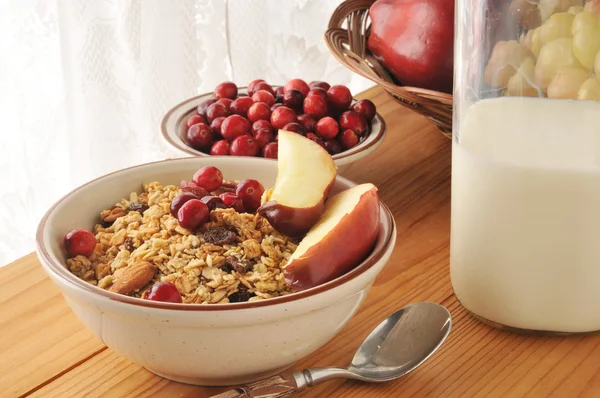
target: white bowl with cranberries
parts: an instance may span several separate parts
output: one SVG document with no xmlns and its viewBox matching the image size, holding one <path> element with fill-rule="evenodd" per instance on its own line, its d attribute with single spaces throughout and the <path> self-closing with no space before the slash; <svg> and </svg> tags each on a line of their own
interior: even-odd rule
<svg viewBox="0 0 600 398">
<path fill-rule="evenodd" d="M 162 135 L 167 144 L 181 156 L 247 156 L 277 159 L 277 133 L 279 129 L 295 132 L 309 138 L 323 146 L 332 156 L 338 168 L 349 164 L 373 151 L 382 143 L 385 136 L 385 123 L 370 100 L 354 100 L 347 86 L 330 84 L 320 81 L 307 83 L 301 79 L 292 79 L 283 86 L 273 86 L 261 79 L 252 81 L 247 87 L 238 87 L 232 82 L 225 82 L 218 85 L 212 93 L 207 93 L 187 100 L 175 106 L 164 117 L 161 124 Z"/>
<path fill-rule="evenodd" d="M 118 200 L 141 188 L 143 182 L 157 181 L 164 185 L 179 185 L 182 180 L 190 180 L 197 171 L 206 166 L 218 167 L 225 180 L 241 181 L 247 179 L 256 180 L 266 188 L 273 186 L 277 175 L 277 163 L 257 158 L 223 157 L 191 158 L 162 161 L 133 167 L 105 175 L 74 190 L 52 206 L 41 220 L 36 237 L 38 257 L 45 271 L 57 286 L 76 315 L 103 343 L 128 359 L 163 377 L 186 383 L 202 385 L 230 385 L 248 382 L 276 374 L 315 351 L 333 338 L 359 308 L 377 275 L 390 257 L 395 241 L 395 227 L 390 211 L 381 203 L 379 234 L 372 252 L 360 265 L 342 276 L 316 287 L 277 297 L 260 300 L 220 304 L 187 304 L 168 299 L 170 292 L 155 292 L 155 298 L 129 296 L 100 288 L 81 279 L 69 271 L 65 265 L 69 256 L 66 251 L 65 238 L 69 231 L 80 228 L 89 230 L 100 221 L 100 212 L 111 207 Z M 337 176 L 331 194 L 346 190 L 356 184 Z M 188 200 L 187 210 L 206 210 L 199 204 Z M 184 204 L 177 211 L 183 223 L 199 221 L 184 219 Z M 253 207 L 251 196 L 245 206 Z M 209 177 L 197 174 L 195 180 Z M 83 245 L 87 238 L 83 233 Z"/>
</svg>

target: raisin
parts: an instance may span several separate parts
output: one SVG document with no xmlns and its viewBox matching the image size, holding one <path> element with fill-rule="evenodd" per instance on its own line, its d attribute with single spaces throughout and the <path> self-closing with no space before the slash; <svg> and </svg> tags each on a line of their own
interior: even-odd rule
<svg viewBox="0 0 600 398">
<path fill-rule="evenodd" d="M 123 244 L 125 249 L 129 251 L 129 252 L 133 252 L 135 249 L 135 247 L 133 245 L 133 240 L 130 238 L 126 238 Z"/>
<path fill-rule="evenodd" d="M 141 214 L 144 214 L 142 213 L 150 207 L 145 203 L 139 202 L 138 202 L 131 202 L 129 206 L 129 211 L 137 211 Z"/>
<path fill-rule="evenodd" d="M 206 242 L 221 246 L 227 244 L 231 244 L 236 243 L 239 241 L 236 233 L 232 231 L 222 227 L 215 227 L 209 228 L 203 232 L 203 237 Z"/>
<path fill-rule="evenodd" d="M 221 269 L 226 272 L 230 273 L 234 270 L 240 274 L 245 274 L 249 270 L 251 266 L 248 262 L 239 260 L 234 257 L 227 257 L 225 263 Z"/>
<path fill-rule="evenodd" d="M 245 302 L 249 301 L 250 298 L 254 296 L 254 294 L 249 292 L 247 289 L 243 288 L 239 288 L 237 292 L 234 293 L 228 297 L 230 303 Z"/>
</svg>

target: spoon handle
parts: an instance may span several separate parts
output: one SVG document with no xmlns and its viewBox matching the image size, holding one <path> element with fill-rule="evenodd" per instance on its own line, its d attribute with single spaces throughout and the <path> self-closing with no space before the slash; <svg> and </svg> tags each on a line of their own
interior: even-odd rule
<svg viewBox="0 0 600 398">
<path fill-rule="evenodd" d="M 288 397 L 298 391 L 298 386 L 291 372 L 286 374 L 278 375 L 241 386 L 235 388 L 209 398 L 279 398 Z"/>
</svg>

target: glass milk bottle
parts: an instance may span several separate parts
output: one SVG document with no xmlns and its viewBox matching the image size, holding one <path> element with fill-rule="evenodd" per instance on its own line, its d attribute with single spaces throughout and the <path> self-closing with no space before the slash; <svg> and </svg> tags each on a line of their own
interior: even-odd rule
<svg viewBox="0 0 600 398">
<path fill-rule="evenodd" d="M 600 330 L 600 0 L 457 0 L 456 22 L 454 112 L 452 172 L 451 253 L 450 260 L 451 280 L 457 298 L 468 311 L 484 322 L 514 331 L 557 333 L 580 333 Z"/>
</svg>

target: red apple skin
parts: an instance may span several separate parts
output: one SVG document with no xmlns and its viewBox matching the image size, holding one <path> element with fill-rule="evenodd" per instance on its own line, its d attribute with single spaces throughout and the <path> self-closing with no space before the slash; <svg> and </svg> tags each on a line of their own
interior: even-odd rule
<svg viewBox="0 0 600 398">
<path fill-rule="evenodd" d="M 368 40 L 368 48 L 403 85 L 429 89 L 452 94 L 453 74 L 454 14 L 454 0 L 378 0 L 370 7 L 371 31 Z"/>
<path fill-rule="evenodd" d="M 305 290 L 322 284 L 332 280 L 346 273 L 361 263 L 370 253 L 378 236 L 380 220 L 380 203 L 376 187 L 363 194 L 355 207 L 349 214 L 345 215 L 333 229 L 316 244 L 311 247 L 299 257 L 294 259 L 284 268 L 283 272 L 286 283 L 295 291 Z"/>
</svg>

